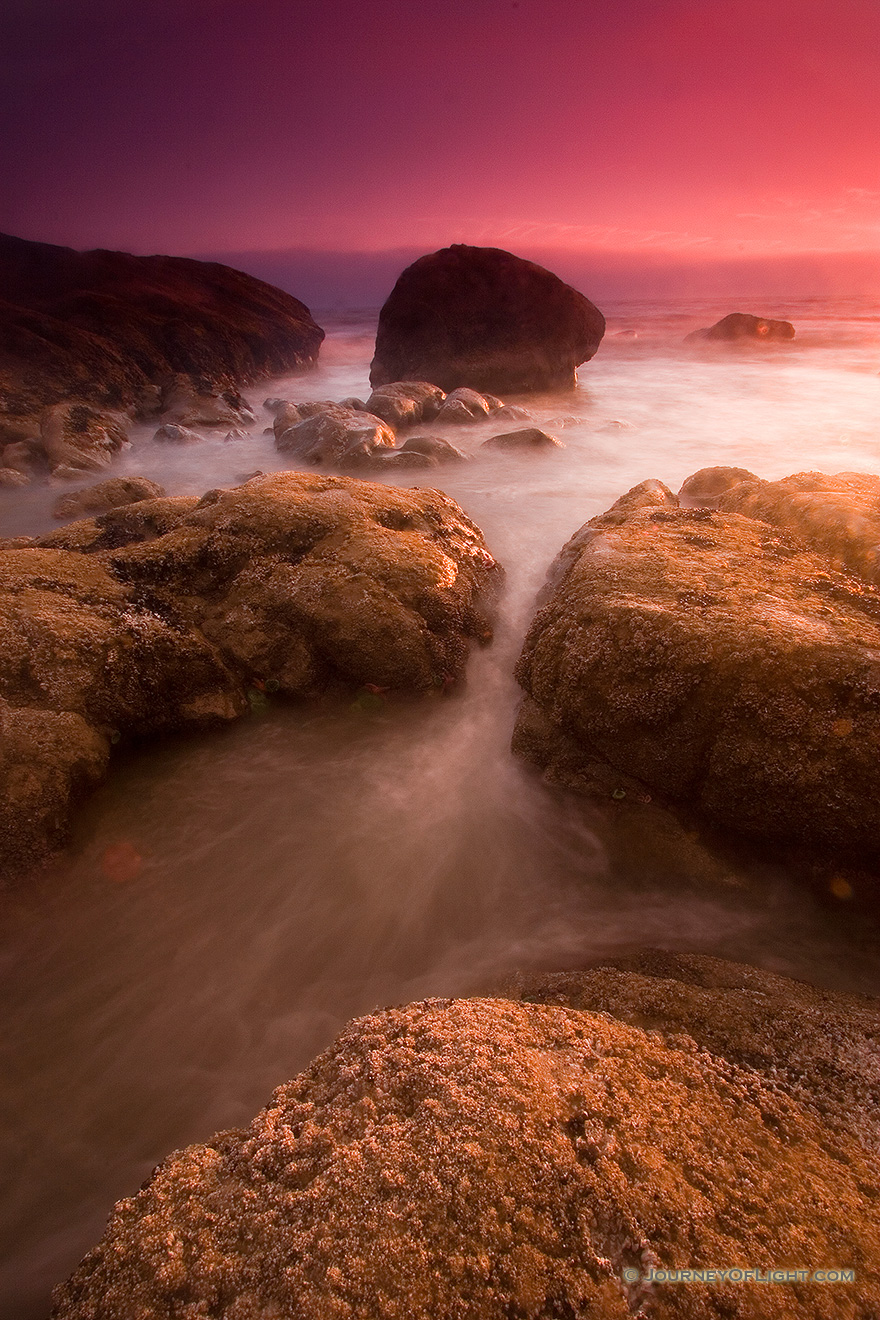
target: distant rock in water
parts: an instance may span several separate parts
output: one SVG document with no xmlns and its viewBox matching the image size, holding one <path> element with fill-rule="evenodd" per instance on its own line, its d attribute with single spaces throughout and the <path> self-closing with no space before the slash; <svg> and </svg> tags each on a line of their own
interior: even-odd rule
<svg viewBox="0 0 880 1320">
<path fill-rule="evenodd" d="M 686 337 L 686 341 L 713 340 L 731 341 L 744 340 L 770 340 L 781 341 L 790 340 L 795 337 L 795 329 L 791 322 L 783 320 L 774 320 L 743 313 L 731 313 L 711 327 L 693 332 Z"/>
<path fill-rule="evenodd" d="M 400 380 L 427 380 L 450 392 L 462 386 L 503 394 L 573 389 L 577 366 L 593 357 L 605 332 L 604 316 L 590 301 L 546 269 L 503 250 L 457 244 L 420 258 L 402 273 L 381 311 L 370 378 L 373 387 Z"/>
<path fill-rule="evenodd" d="M 517 722 L 515 749 L 571 785 L 608 798 L 600 766 L 609 766 L 620 778 L 620 798 L 646 792 L 658 802 L 680 808 L 732 837 L 767 843 L 830 886 L 836 868 L 850 868 L 859 878 L 847 883 L 867 903 L 880 899 L 880 631 L 880 478 L 807 473 L 778 482 L 737 481 L 720 495 L 720 511 L 686 507 L 659 481 L 644 482 L 575 534 L 554 562 L 515 672 L 527 695 Z"/>
<path fill-rule="evenodd" d="M 121 409 L 147 416 L 158 410 L 158 390 L 169 377 L 184 376 L 200 393 L 214 393 L 314 364 L 324 335 L 301 301 L 249 275 L 219 264 L 165 256 L 144 257 L 103 250 L 84 252 L 0 235 L 0 387 L 5 401 L 2 432 L 11 417 L 28 418 L 57 402 L 81 401 L 100 410 Z"/>
<path fill-rule="evenodd" d="M 250 479 L 243 486 L 194 497 L 147 498 L 28 541 L 0 545 L 0 879 L 33 866 L 63 841 L 73 806 L 104 774 L 113 745 L 125 739 L 226 721 L 266 704 L 271 693 L 303 698 L 369 686 L 371 691 L 443 692 L 462 675 L 471 646 L 491 639 L 491 611 L 502 574 L 477 529 L 450 498 L 434 490 L 402 491 L 363 481 L 288 472 Z"/>
<path fill-rule="evenodd" d="M 827 1320 L 875 1316 L 880 1306 L 880 1232 L 876 1212 L 876 1000 L 822 991 L 721 959 L 646 953 L 574 975 L 532 976 L 514 998 L 430 999 L 355 1020 L 299 1077 L 281 1086 L 251 1123 L 167 1155 L 141 1190 L 117 1204 L 101 1240 L 54 1295 L 53 1320 L 131 1320 L 135 1317 L 229 1316 L 229 1320 L 466 1320 L 631 1320 L 635 1315 L 667 1320 Z M 805 1277 L 791 1281 L 649 1282 L 651 1269 L 804 1269 Z M 852 1269 L 852 1282 L 811 1282 L 808 1270 Z"/>
</svg>

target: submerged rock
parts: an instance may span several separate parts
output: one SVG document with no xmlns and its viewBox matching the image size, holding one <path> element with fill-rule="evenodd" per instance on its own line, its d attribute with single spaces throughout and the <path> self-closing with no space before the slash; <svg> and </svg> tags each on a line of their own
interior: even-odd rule
<svg viewBox="0 0 880 1320">
<path fill-rule="evenodd" d="M 169 1155 L 138 1194 L 117 1204 L 102 1240 L 54 1295 L 54 1320 L 174 1315 L 183 1296 L 192 1312 L 240 1317 L 367 1317 L 374 1320 L 422 1320 L 452 1316 L 499 1320 L 586 1316 L 625 1320 L 635 1314 L 702 1320 L 750 1315 L 766 1320 L 842 1320 L 880 1306 L 880 1232 L 876 1215 L 877 1175 L 860 1117 L 876 1118 L 876 1003 L 823 993 L 734 964 L 662 955 L 573 977 L 544 978 L 523 989 L 541 1003 L 504 999 L 430 1000 L 355 1020 L 302 1075 L 279 1088 L 251 1124 Z M 664 1287 L 644 1279 L 647 1270 L 708 1268 L 852 1268 L 850 1284 L 709 1282 Z"/>
<path fill-rule="evenodd" d="M 715 340 L 730 341 L 751 340 L 760 341 L 765 340 L 786 341 L 795 338 L 795 329 L 791 322 L 783 320 L 775 320 L 742 313 L 731 313 L 710 327 L 693 332 L 685 338 L 690 341 L 701 340 Z"/>
<path fill-rule="evenodd" d="M 467 424 L 488 419 L 493 410 L 492 403 L 488 397 L 473 389 L 461 387 L 447 394 L 436 414 L 437 422 L 443 424 Z"/>
<path fill-rule="evenodd" d="M 141 500 L 0 553 L 0 696 L 18 725 L 0 804 L 0 874 L 25 870 L 63 840 L 68 808 L 119 739 L 231 719 L 247 710 L 251 693 L 269 690 L 302 698 L 368 684 L 384 690 L 440 692 L 463 673 L 470 646 L 491 636 L 489 617 L 501 573 L 477 529 L 450 498 L 431 490 L 403 491 L 342 478 L 283 473 L 251 479 L 243 486 L 202 496 Z"/>
<path fill-rule="evenodd" d="M 565 448 L 564 444 L 552 435 L 538 428 L 526 428 L 516 431 L 503 433 L 492 437 L 485 441 L 482 447 L 486 448 L 508 450 L 527 450 L 557 448 Z"/>
<path fill-rule="evenodd" d="M 505 394 L 574 388 L 577 366 L 593 357 L 605 331 L 604 317 L 591 302 L 546 269 L 503 250 L 456 244 L 419 259 L 402 273 L 381 311 L 370 377 L 372 386 L 400 380 L 429 380 L 448 392 L 463 386 Z"/>
<path fill-rule="evenodd" d="M 402 452 L 415 452 L 430 456 L 440 462 L 460 462 L 467 461 L 467 455 L 442 437 L 427 435 L 416 435 L 408 438 L 401 447 Z"/>
<path fill-rule="evenodd" d="M 201 442 L 204 438 L 200 433 L 188 427 L 178 424 L 165 424 L 158 428 L 154 434 L 153 439 L 158 442 L 163 443 L 168 442 L 174 444 L 189 444 Z"/>
<path fill-rule="evenodd" d="M 718 828 L 824 859 L 827 865 L 866 867 L 865 892 L 875 894 L 880 860 L 880 687 L 880 592 L 834 567 L 821 536 L 796 540 L 786 529 L 728 512 L 679 508 L 677 498 L 658 481 L 641 484 L 575 535 L 555 562 L 518 664 L 516 677 L 540 712 L 521 715 L 517 749 L 542 764 L 552 764 L 564 742 L 566 758 L 579 757 L 584 767 L 600 761 L 631 777 L 662 803 L 681 804 Z M 764 486 L 735 486 L 735 493 Z"/>
<path fill-rule="evenodd" d="M 103 513 L 111 509 L 142 500 L 159 498 L 165 495 L 165 488 L 144 477 L 114 478 L 85 489 L 60 496 L 55 502 L 52 509 L 53 517 L 60 519 L 79 515 Z"/>
</svg>

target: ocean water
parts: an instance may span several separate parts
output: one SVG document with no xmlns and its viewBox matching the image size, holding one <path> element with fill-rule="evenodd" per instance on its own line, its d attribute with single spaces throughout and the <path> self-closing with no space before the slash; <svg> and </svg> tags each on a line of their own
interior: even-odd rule
<svg viewBox="0 0 880 1320">
<path fill-rule="evenodd" d="M 492 991 L 521 970 L 561 970 L 648 944 L 733 957 L 830 987 L 880 993 L 877 930 L 847 907 L 817 902 L 770 865 L 717 884 L 614 870 L 578 798 L 548 787 L 508 752 L 518 695 L 511 673 L 546 567 L 571 532 L 637 482 L 655 476 L 675 489 L 697 467 L 730 463 L 771 479 L 807 469 L 880 472 L 880 304 L 856 298 L 835 302 L 741 302 L 741 309 L 790 318 L 798 328 L 794 343 L 747 346 L 685 345 L 683 335 L 731 310 L 731 306 L 629 304 L 608 308 L 608 334 L 573 394 L 526 401 L 540 422 L 567 446 L 545 454 L 476 453 L 495 425 L 447 429 L 448 438 L 476 456 L 471 464 L 397 476 L 395 485 L 440 485 L 477 522 L 508 576 L 496 642 L 472 657 L 464 690 L 449 699 L 392 703 L 372 713 L 346 701 L 309 709 L 282 705 L 216 733 L 159 741 L 125 756 L 81 815 L 69 854 L 48 872 L 0 896 L 0 989 L 5 1017 L 0 1049 L 0 1315 L 30 1320 L 47 1315 L 49 1292 L 97 1239 L 114 1200 L 132 1193 L 169 1150 L 249 1120 L 277 1085 L 299 1071 L 353 1015 L 420 997 Z M 246 440 L 175 447 L 155 443 L 142 427 L 115 471 L 150 475 L 173 493 L 198 493 L 286 466 L 274 448 L 262 399 L 366 398 L 376 313 L 316 314 L 329 333 L 316 371 L 250 390 L 259 418 Z M 5 535 L 40 532 L 54 525 L 50 507 L 60 488 L 0 491 L 0 524 Z"/>
</svg>

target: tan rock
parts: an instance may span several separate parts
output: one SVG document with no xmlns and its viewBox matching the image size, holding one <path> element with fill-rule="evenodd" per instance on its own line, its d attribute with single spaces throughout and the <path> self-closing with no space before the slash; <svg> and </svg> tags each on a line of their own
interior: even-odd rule
<svg viewBox="0 0 880 1320">
<path fill-rule="evenodd" d="M 873 587 L 840 573 L 828 559 L 780 529 L 736 514 L 680 508 L 669 490 L 655 481 L 636 488 L 606 514 L 589 522 L 562 551 L 551 573 L 517 669 L 518 680 L 541 711 L 546 727 L 578 748 L 584 764 L 604 762 L 632 778 L 662 803 L 681 804 L 729 832 L 866 869 L 866 894 L 877 889 L 870 876 L 880 870 L 880 597 Z"/>
<path fill-rule="evenodd" d="M 52 512 L 55 518 L 70 518 L 78 515 L 102 513 L 116 507 L 146 499 L 156 499 L 165 495 L 164 489 L 156 483 L 144 477 L 113 478 L 93 486 L 61 496 L 54 503 Z"/>
<path fill-rule="evenodd" d="M 569 1315 L 621 1320 L 636 1314 L 673 1320 L 842 1320 L 873 1313 L 880 1304 L 880 1230 L 876 1216 L 877 1172 L 862 1142 L 844 1124 L 833 1128 L 817 1115 L 812 1098 L 780 1074 L 734 1060 L 723 1021 L 716 1048 L 701 1048 L 677 1016 L 666 1027 L 662 1007 L 645 1008 L 651 1030 L 629 1022 L 640 990 L 618 993 L 608 976 L 587 998 L 604 993 L 602 1012 L 498 999 L 427 1001 L 354 1021 L 302 1076 L 278 1089 L 254 1122 L 168 1156 L 141 1192 L 118 1204 L 102 1240 L 55 1295 L 54 1320 L 126 1320 L 174 1314 L 182 1296 L 194 1315 L 219 1311 L 236 1319 L 433 1320 L 437 1317 L 536 1320 Z M 708 1282 L 661 1286 L 642 1279 L 646 1269 L 851 1267 L 852 1284 Z M 816 1035 L 814 1015 L 796 1012 L 788 1017 Z"/>
<path fill-rule="evenodd" d="M 96 519 L 74 523 L 22 547 L 0 551 L 0 696 L 16 709 L 78 716 L 95 736 L 106 741 L 233 718 L 248 709 L 249 693 L 267 691 L 301 697 L 363 685 L 420 692 L 440 691 L 462 674 L 471 644 L 491 636 L 490 616 L 500 572 L 477 531 L 454 502 L 435 490 L 404 491 L 338 478 L 281 472 L 201 497 L 152 498 L 114 508 Z M 31 859 L 39 860 L 33 828 L 14 811 L 4 828 L 0 869 L 13 870 L 24 851 L 16 830 L 28 836 Z M 75 793 L 58 794 L 60 819 Z M 57 829 L 44 841 L 43 854 L 55 844 Z M 51 769 L 52 783 L 65 773 L 63 765 Z"/>
<path fill-rule="evenodd" d="M 276 431 L 276 447 L 282 452 L 310 464 L 346 468 L 361 466 L 379 449 L 395 447 L 395 436 L 392 427 L 380 418 L 367 413 L 333 404 L 329 404 L 286 429 Z M 302 415 L 304 406 L 299 405 L 298 410 Z"/>
<path fill-rule="evenodd" d="M 798 535 L 814 550 L 827 556 L 835 566 L 856 574 L 875 586 L 880 584 L 880 476 L 844 472 L 832 475 L 807 471 L 776 482 L 755 481 L 750 485 L 735 486 L 721 498 L 721 510 L 763 520 Z"/>
</svg>

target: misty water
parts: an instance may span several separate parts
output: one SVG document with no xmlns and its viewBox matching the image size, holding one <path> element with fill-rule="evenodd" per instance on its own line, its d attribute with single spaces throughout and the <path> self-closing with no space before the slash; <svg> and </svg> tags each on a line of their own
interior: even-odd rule
<svg viewBox="0 0 880 1320">
<path fill-rule="evenodd" d="M 511 671 L 545 571 L 565 539 L 637 481 L 656 476 L 675 489 L 696 468 L 717 463 L 747 467 L 766 479 L 808 469 L 880 472 L 880 305 L 855 299 L 783 305 L 752 300 L 741 308 L 796 321 L 794 343 L 731 348 L 682 344 L 688 330 L 713 322 L 731 306 L 611 307 L 608 335 L 573 395 L 528 401 L 540 424 L 564 440 L 566 449 L 537 454 L 476 453 L 492 424 L 445 431 L 474 462 L 397 478 L 395 485 L 440 485 L 473 517 L 508 576 L 494 645 L 473 655 L 462 691 L 441 700 L 389 702 L 374 710 L 346 700 L 308 708 L 279 704 L 219 732 L 162 740 L 125 753 L 79 818 L 72 847 L 61 863 L 0 897 L 0 984 L 5 1020 L 0 1053 L 3 1123 L 0 1175 L 0 1313 L 24 1320 L 46 1316 L 49 1291 L 98 1238 L 114 1200 L 133 1191 L 169 1150 L 249 1120 L 277 1085 L 300 1070 L 354 1014 L 430 995 L 492 992 L 523 970 L 569 968 L 646 945 L 730 956 L 826 986 L 880 993 L 875 929 L 847 907 L 815 900 L 768 864 L 716 885 L 613 870 L 579 798 L 547 786 L 508 751 L 518 695 Z M 156 444 L 142 427 L 115 471 L 157 478 L 172 493 L 197 493 L 286 466 L 263 431 L 271 418 L 260 406 L 249 439 L 178 447 Z M 376 315 L 338 312 L 316 317 L 329 331 L 317 370 L 248 392 L 256 406 L 269 394 L 298 400 L 366 395 Z M 0 493 L 4 535 L 48 530 L 58 486 Z M 121 842 L 143 859 L 138 873 L 115 879 L 102 859 Z"/>
</svg>

